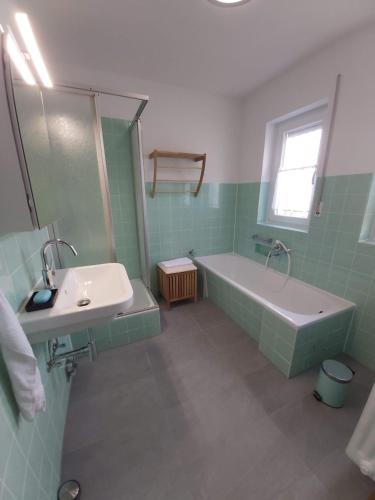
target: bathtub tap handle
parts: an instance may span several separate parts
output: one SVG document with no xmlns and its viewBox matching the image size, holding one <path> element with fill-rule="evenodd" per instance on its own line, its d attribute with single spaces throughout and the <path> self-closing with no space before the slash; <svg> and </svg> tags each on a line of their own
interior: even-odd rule
<svg viewBox="0 0 375 500">
<path fill-rule="evenodd" d="M 268 254 L 265 266 L 267 268 L 271 257 L 274 256 L 279 256 L 283 254 L 286 254 L 288 258 L 288 262 L 287 275 L 290 276 L 291 266 L 291 259 L 290 255 L 292 251 L 291 249 L 286 246 L 283 242 L 279 240 L 275 240 L 275 242 L 270 251 Z"/>
<path fill-rule="evenodd" d="M 292 253 L 293 250 L 287 247 L 283 242 L 279 240 L 275 240 L 274 248 L 277 253 L 278 251 L 278 255 L 284 253 L 288 255 L 288 254 Z"/>
</svg>

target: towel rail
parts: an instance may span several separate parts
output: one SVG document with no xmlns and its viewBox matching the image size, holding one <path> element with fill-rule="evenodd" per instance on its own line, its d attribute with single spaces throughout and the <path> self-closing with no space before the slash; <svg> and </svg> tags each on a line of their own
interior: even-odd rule
<svg viewBox="0 0 375 500">
<path fill-rule="evenodd" d="M 202 184 L 205 171 L 206 161 L 206 154 L 200 154 L 181 152 L 176 152 L 155 150 L 150 153 L 149 158 L 153 160 L 153 167 L 154 167 L 151 193 L 151 197 L 154 197 L 156 193 L 189 193 L 198 196 Z M 175 179 L 167 180 L 158 178 L 158 169 L 165 168 L 180 170 L 195 170 L 200 171 L 198 179 L 194 180 Z M 180 159 L 179 160 L 183 159 L 193 161 L 194 163 L 201 162 L 201 167 L 193 166 L 176 166 L 158 165 L 158 158 Z M 194 190 L 177 190 L 157 189 L 157 185 L 164 182 L 164 183 L 185 184 L 195 183 L 196 185 Z"/>
</svg>

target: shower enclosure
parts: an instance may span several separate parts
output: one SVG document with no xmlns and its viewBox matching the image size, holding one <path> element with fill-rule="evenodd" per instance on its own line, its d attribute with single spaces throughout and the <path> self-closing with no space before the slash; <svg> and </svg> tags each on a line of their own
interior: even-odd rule
<svg viewBox="0 0 375 500">
<path fill-rule="evenodd" d="M 25 162 L 28 187 L 38 215 L 37 222 L 38 227 L 48 226 L 50 237 L 60 237 L 72 242 L 79 252 L 78 258 L 55 248 L 56 263 L 62 267 L 70 267 L 118 261 L 124 265 L 132 282 L 134 293 L 134 304 L 122 314 L 119 320 L 132 317 L 132 321 L 118 321 L 98 331 L 99 347 L 105 348 L 147 336 L 147 324 L 151 329 L 151 334 L 159 333 L 160 327 L 158 306 L 150 291 L 150 268 L 142 145 L 141 116 L 149 97 L 136 94 L 127 94 L 79 86 L 55 85 L 52 90 L 28 86 L 17 80 L 12 79 L 12 100 Z M 79 335 L 72 335 L 73 344 L 79 343 Z M 137 326 L 138 334 L 134 334 L 128 324 Z M 142 313 L 156 312 L 154 316 L 142 317 Z"/>
</svg>

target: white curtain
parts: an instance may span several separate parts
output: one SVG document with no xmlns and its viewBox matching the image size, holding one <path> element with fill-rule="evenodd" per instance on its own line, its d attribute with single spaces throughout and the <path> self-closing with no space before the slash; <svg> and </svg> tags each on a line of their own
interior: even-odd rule
<svg viewBox="0 0 375 500">
<path fill-rule="evenodd" d="M 352 461 L 358 465 L 362 473 L 375 481 L 375 383 L 373 388 L 349 443 L 346 449 L 346 453 Z"/>
</svg>

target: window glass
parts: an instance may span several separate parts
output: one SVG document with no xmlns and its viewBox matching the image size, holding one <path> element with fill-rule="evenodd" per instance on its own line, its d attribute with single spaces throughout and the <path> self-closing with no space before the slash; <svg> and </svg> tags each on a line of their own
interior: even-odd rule
<svg viewBox="0 0 375 500">
<path fill-rule="evenodd" d="M 314 194 L 316 173 L 322 134 L 322 125 L 313 125 L 306 126 L 302 129 L 288 131 L 284 133 L 279 168 L 276 174 L 275 184 L 272 205 L 273 216 L 286 217 L 300 219 L 308 219 L 312 200 Z"/>
</svg>

